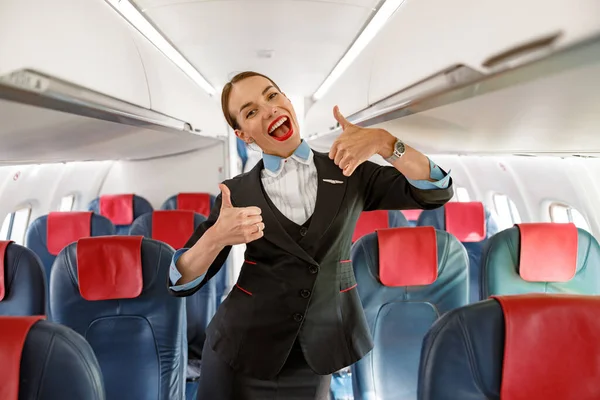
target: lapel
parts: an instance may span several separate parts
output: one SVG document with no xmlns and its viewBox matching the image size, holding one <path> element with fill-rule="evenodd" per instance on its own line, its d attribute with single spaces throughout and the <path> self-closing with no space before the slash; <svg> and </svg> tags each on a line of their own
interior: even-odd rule
<svg viewBox="0 0 600 400">
<path fill-rule="evenodd" d="M 242 207 L 255 206 L 261 209 L 263 221 L 265 225 L 264 234 L 264 238 L 279 247 L 305 261 L 315 265 L 319 265 L 286 231 L 280 224 L 265 197 L 264 191 L 261 180 L 261 171 L 264 167 L 263 160 L 260 160 L 254 168 L 249 172 L 248 179 L 240 181 L 245 182 L 240 191 L 242 195 L 236 197 L 234 205 L 237 207 Z M 312 220 L 311 225 L 315 222 Z"/>
<path fill-rule="evenodd" d="M 317 244 L 321 238 L 329 228 L 337 215 L 346 191 L 347 185 L 347 177 L 343 175 L 342 171 L 327 155 L 313 151 L 315 166 L 317 170 L 318 181 L 317 196 L 315 207 L 307 234 L 301 241 L 303 243 L 310 243 Z"/>
</svg>

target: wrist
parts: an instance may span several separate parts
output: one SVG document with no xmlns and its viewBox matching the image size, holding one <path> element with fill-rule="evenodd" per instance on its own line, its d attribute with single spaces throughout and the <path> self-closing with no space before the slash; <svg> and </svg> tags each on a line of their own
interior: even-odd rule
<svg viewBox="0 0 600 400">
<path fill-rule="evenodd" d="M 205 235 L 201 238 L 204 239 L 203 247 L 207 250 L 212 252 L 213 251 L 219 251 L 223 249 L 227 244 L 223 241 L 218 232 L 216 225 L 214 225 L 206 231 Z"/>
<path fill-rule="evenodd" d="M 394 146 L 396 142 L 397 138 L 385 130 L 381 130 L 381 134 L 377 153 L 385 159 L 391 157 L 394 151 Z"/>
</svg>

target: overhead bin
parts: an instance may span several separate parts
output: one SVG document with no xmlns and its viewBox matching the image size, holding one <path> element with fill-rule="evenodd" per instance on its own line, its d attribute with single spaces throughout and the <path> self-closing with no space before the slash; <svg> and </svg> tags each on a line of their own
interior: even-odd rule
<svg viewBox="0 0 600 400">
<path fill-rule="evenodd" d="M 19 71 L 30 70 L 50 78 L 64 81 L 85 91 L 93 92 L 128 104 L 125 108 L 137 107 L 158 112 L 164 116 L 184 121 L 190 125 L 193 132 L 211 136 L 224 135 L 226 131 L 224 123 L 214 122 L 214 115 L 219 112 L 218 102 L 209 96 L 132 27 L 104 0 L 56 0 L 52 1 L 20 0 L 7 0 L 2 3 L 0 15 L 0 77 Z"/>
<path fill-rule="evenodd" d="M 338 104 L 347 117 L 354 112 L 352 103 L 347 94 L 349 90 L 363 90 L 363 83 L 368 81 L 368 89 L 354 96 L 364 99 L 365 109 L 419 83 L 457 68 L 464 74 L 459 78 L 466 82 L 478 77 L 494 73 L 509 64 L 487 64 L 495 56 L 509 53 L 513 49 L 550 37 L 554 38 L 546 44 L 546 54 L 569 46 L 600 33 L 598 18 L 600 14 L 600 3 L 596 0 L 576 0 L 567 2 L 558 0 L 492 0 L 488 1 L 462 0 L 441 2 L 433 0 L 410 1 L 406 0 L 382 30 L 322 99 L 313 105 L 306 115 L 307 136 L 318 132 L 326 135 L 332 125 L 331 110 L 333 104 Z M 443 78 L 441 84 L 444 88 L 450 82 L 457 83 L 455 74 L 451 79 Z M 412 91 L 412 98 L 418 98 L 422 93 Z M 538 56 L 545 54 L 535 47 Z"/>
</svg>

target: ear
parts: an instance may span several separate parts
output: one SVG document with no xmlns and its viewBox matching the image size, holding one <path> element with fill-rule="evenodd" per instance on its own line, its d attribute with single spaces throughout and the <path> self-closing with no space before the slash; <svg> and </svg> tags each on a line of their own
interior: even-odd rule
<svg viewBox="0 0 600 400">
<path fill-rule="evenodd" d="M 235 132 L 236 136 L 246 143 L 247 145 L 251 140 L 251 136 L 246 133 L 245 132 L 238 129 L 237 129 L 233 132 Z"/>
</svg>

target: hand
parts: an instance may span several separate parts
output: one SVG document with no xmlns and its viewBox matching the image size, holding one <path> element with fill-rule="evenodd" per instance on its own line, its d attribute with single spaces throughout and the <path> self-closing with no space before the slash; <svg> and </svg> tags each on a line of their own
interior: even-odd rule
<svg viewBox="0 0 600 400">
<path fill-rule="evenodd" d="M 395 137 L 384 130 L 369 128 L 364 128 L 354 125 L 347 121 L 336 106 L 334 109 L 334 116 L 341 126 L 343 131 L 333 144 L 329 153 L 329 158 L 333 160 L 342 170 L 345 176 L 350 176 L 360 164 L 366 161 L 375 154 L 384 155 L 386 152 L 389 157 L 393 151 L 393 145 L 395 142 Z"/>
<path fill-rule="evenodd" d="M 245 244 L 261 238 L 264 234 L 264 229 L 265 225 L 262 221 L 261 210 L 257 207 L 247 207 L 239 208 L 232 205 L 230 197 L 230 191 L 226 185 L 222 184 L 219 185 L 222 195 L 222 202 L 219 217 L 212 228 L 219 243 L 225 246 L 240 244 Z"/>
</svg>

